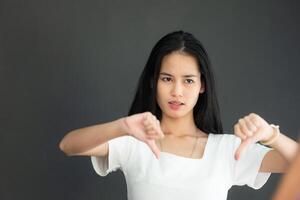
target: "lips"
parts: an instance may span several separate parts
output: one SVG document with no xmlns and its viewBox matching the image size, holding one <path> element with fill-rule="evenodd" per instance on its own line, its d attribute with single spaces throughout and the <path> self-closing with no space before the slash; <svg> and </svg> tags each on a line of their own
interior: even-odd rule
<svg viewBox="0 0 300 200">
<path fill-rule="evenodd" d="M 169 101 L 171 102 L 167 102 L 169 103 L 169 107 L 173 110 L 175 111 L 179 111 L 184 104 L 185 103 L 183 103 L 179 101 Z"/>
<path fill-rule="evenodd" d="M 183 105 L 185 104 L 179 101 L 174 100 L 172 101 L 167 102 L 170 104 L 177 105 Z"/>
</svg>

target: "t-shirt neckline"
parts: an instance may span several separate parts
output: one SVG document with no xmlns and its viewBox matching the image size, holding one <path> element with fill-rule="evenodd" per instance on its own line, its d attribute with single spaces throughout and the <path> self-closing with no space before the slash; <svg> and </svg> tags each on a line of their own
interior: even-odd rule
<svg viewBox="0 0 300 200">
<path fill-rule="evenodd" d="M 208 151 L 210 144 L 211 137 L 211 133 L 208 133 L 208 136 L 206 144 L 204 150 L 202 157 L 203 158 L 191 158 L 183 156 L 181 156 L 171 153 L 162 151 L 160 152 L 160 156 L 172 158 L 177 159 L 193 161 L 197 161 L 199 162 L 205 160 L 208 153 Z"/>
</svg>

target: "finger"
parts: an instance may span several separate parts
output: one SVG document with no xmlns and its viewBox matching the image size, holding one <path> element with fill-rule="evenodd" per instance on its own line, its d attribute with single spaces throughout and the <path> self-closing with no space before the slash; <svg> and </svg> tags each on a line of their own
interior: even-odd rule
<svg viewBox="0 0 300 200">
<path fill-rule="evenodd" d="M 261 139 L 261 134 L 258 134 L 258 133 L 262 131 L 260 131 L 262 124 L 261 125 L 262 120 L 261 122 L 262 118 L 258 115 L 253 113 L 251 113 L 249 117 L 253 125 L 254 124 L 256 126 L 257 130 L 256 132 L 257 134 L 254 134 L 253 139 L 252 137 L 253 143 L 256 142 L 260 141 Z"/>
<path fill-rule="evenodd" d="M 156 131 L 155 133 L 149 134 L 147 132 L 146 137 L 146 138 L 151 139 L 159 139 L 162 137 L 158 134 L 157 133 Z"/>
<path fill-rule="evenodd" d="M 145 126 L 146 131 L 150 131 L 154 130 L 154 125 L 153 124 L 149 124 Z"/>
<path fill-rule="evenodd" d="M 149 140 L 155 140 L 162 139 L 157 135 L 153 136 L 146 136 L 146 139 Z"/>
<path fill-rule="evenodd" d="M 250 113 L 248 116 L 251 118 L 255 118 L 259 117 L 259 115 L 255 113 Z"/>
<path fill-rule="evenodd" d="M 247 136 L 250 136 L 250 138 L 253 134 L 248 128 L 244 119 L 242 118 L 241 120 L 240 118 L 238 122 L 240 126 L 240 130 Z"/>
<path fill-rule="evenodd" d="M 235 156 L 234 154 L 235 160 L 239 160 L 240 159 L 242 154 L 252 142 L 252 139 L 250 138 L 245 139 L 247 140 L 242 140 L 241 143 L 235 152 Z"/>
<path fill-rule="evenodd" d="M 146 137 L 158 137 L 158 135 L 156 131 L 150 131 L 146 133 Z"/>
<path fill-rule="evenodd" d="M 252 141 L 252 143 L 255 143 L 261 140 L 261 134 L 259 134 L 260 130 L 260 128 L 258 128 L 256 134 L 255 134 L 251 137 Z"/>
<path fill-rule="evenodd" d="M 145 120 L 149 123 L 151 123 L 151 120 L 152 122 L 155 117 L 151 112 L 148 112 L 145 117 Z"/>
<path fill-rule="evenodd" d="M 151 130 L 156 128 L 158 125 L 157 120 L 155 119 L 148 119 L 148 120 L 144 122 L 144 126 L 145 126 L 147 130 Z"/>
<path fill-rule="evenodd" d="M 160 125 L 157 124 L 157 123 L 154 125 L 150 125 L 145 128 L 146 136 L 148 138 L 153 139 L 164 138 L 164 135 L 161 129 Z"/>
<path fill-rule="evenodd" d="M 255 114 L 254 115 L 253 113 L 249 115 L 249 117 L 252 123 L 258 128 L 260 127 L 260 123 L 259 116 Z"/>
<path fill-rule="evenodd" d="M 158 128 L 159 132 L 158 132 L 161 137 L 164 138 L 164 134 L 162 130 L 160 125 L 160 121 L 158 120 L 157 121 L 159 130 Z"/>
<path fill-rule="evenodd" d="M 234 127 L 234 132 L 237 136 L 243 140 L 245 140 L 247 137 L 245 134 L 244 135 L 240 129 L 240 125 L 238 124 L 237 123 Z"/>
<path fill-rule="evenodd" d="M 162 138 L 164 138 L 164 134 L 162 130 L 160 125 L 158 125 L 157 131 L 158 135 Z"/>
<path fill-rule="evenodd" d="M 147 143 L 151 150 L 153 152 L 157 159 L 159 159 L 160 153 L 160 151 L 155 142 L 155 140 L 150 140 L 148 141 L 147 142 Z"/>
<path fill-rule="evenodd" d="M 144 116 L 144 120 L 148 119 L 150 114 L 152 114 L 150 112 L 146 112 Z"/>
<path fill-rule="evenodd" d="M 166 137 L 165 136 L 162 130 L 160 130 L 159 134 L 160 132 L 160 137 L 162 138 Z"/>
<path fill-rule="evenodd" d="M 143 122 L 144 125 L 147 126 L 152 126 L 157 124 L 157 120 L 155 116 L 153 115 L 147 115 L 144 121 Z"/>
<path fill-rule="evenodd" d="M 156 135 L 157 133 L 160 137 L 164 137 L 163 131 L 161 129 L 160 123 L 158 119 L 157 121 L 156 117 L 154 120 L 155 124 L 153 124 L 153 130 L 157 131 L 156 132 Z"/>
<path fill-rule="evenodd" d="M 157 119 L 155 115 L 152 115 L 153 122 L 154 121 L 158 120 Z"/>
<path fill-rule="evenodd" d="M 146 125 L 145 126 L 146 130 L 148 131 L 152 131 L 157 129 L 157 123 L 152 121 L 148 124 Z"/>
<path fill-rule="evenodd" d="M 150 121 L 148 115 L 146 115 L 143 121 L 143 125 L 146 126 L 150 125 Z"/>
<path fill-rule="evenodd" d="M 255 125 L 255 123 L 254 125 L 250 117 L 248 116 L 247 116 L 243 119 L 245 119 L 245 122 L 248 129 L 249 130 L 253 133 L 256 132 L 257 128 Z"/>
<path fill-rule="evenodd" d="M 160 127 L 160 121 L 157 119 L 156 121 L 158 126 Z"/>
</svg>

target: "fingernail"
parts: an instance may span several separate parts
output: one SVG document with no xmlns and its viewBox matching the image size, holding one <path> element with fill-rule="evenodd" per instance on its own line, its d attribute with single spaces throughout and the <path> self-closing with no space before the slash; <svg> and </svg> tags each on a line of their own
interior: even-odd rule
<svg viewBox="0 0 300 200">
<path fill-rule="evenodd" d="M 235 155 L 235 160 L 239 160 L 239 156 L 237 155 Z"/>
</svg>

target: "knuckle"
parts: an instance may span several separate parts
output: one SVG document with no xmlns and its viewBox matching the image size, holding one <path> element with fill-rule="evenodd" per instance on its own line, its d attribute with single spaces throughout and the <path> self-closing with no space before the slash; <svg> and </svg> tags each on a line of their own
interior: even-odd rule
<svg viewBox="0 0 300 200">
<path fill-rule="evenodd" d="M 152 117 L 152 113 L 149 111 L 146 112 L 147 117 L 150 117 L 148 118 Z"/>
<path fill-rule="evenodd" d="M 257 118 L 253 118 L 252 121 L 255 125 L 258 125 L 259 124 L 259 120 Z"/>
<path fill-rule="evenodd" d="M 243 119 L 241 117 L 238 121 L 238 123 L 242 123 L 243 121 Z"/>
</svg>

